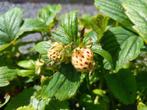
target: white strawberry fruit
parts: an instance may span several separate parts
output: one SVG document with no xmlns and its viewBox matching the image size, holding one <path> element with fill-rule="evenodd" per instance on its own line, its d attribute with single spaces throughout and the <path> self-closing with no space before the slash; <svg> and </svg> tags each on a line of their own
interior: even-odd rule
<svg viewBox="0 0 147 110">
<path fill-rule="evenodd" d="M 89 48 L 81 48 L 79 47 L 73 50 L 71 61 L 72 59 L 72 64 L 77 71 L 86 72 L 87 71 L 91 71 L 94 65 L 94 61 L 93 58 L 94 56 L 92 50 Z"/>
<path fill-rule="evenodd" d="M 63 53 L 64 55 L 63 51 L 64 47 L 63 44 L 56 42 L 53 43 L 51 48 L 49 48 L 48 53 L 48 57 L 50 61 L 51 64 L 60 63 L 63 57 Z"/>
</svg>

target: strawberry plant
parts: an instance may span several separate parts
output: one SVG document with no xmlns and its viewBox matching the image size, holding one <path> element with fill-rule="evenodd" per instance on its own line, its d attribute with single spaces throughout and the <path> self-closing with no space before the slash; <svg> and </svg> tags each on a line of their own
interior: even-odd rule
<svg viewBox="0 0 147 110">
<path fill-rule="evenodd" d="M 95 6 L 98 10 L 97 15 L 92 16 L 86 14 L 82 16 L 79 16 L 77 11 L 73 11 L 59 16 L 58 14 L 61 9 L 61 5 L 47 5 L 38 11 L 36 18 L 23 18 L 23 11 L 19 8 L 14 8 L 0 15 L 0 94 L 0 108 L 6 110 L 146 110 L 147 108 L 147 39 L 147 1 L 145 0 L 120 0 L 95 0 Z M 42 37 L 41 41 L 35 41 L 33 47 L 25 54 L 21 53 L 20 48 L 22 46 L 30 44 L 30 42 L 22 42 L 22 38 L 30 34 L 33 34 L 38 32 Z"/>
</svg>

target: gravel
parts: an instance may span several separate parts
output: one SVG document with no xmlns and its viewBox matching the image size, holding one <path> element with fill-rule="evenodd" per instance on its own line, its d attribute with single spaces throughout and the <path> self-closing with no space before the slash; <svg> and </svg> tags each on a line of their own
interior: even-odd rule
<svg viewBox="0 0 147 110">
<path fill-rule="evenodd" d="M 0 13 L 3 13 L 10 9 L 14 7 L 19 7 L 23 9 L 24 11 L 24 17 L 35 17 L 37 12 L 37 10 L 46 5 L 50 3 L 46 2 L 48 3 L 44 2 L 36 3 L 37 2 L 33 2 L 17 3 L 5 1 L 1 2 L 3 1 L 0 1 Z M 63 14 L 72 10 L 77 10 L 79 13 L 81 15 L 85 13 L 93 15 L 95 15 L 97 12 L 96 7 L 95 9 L 94 5 L 90 4 L 91 5 L 79 3 L 80 4 L 70 4 L 66 3 L 68 4 L 60 4 L 62 5 L 62 9 L 60 13 L 61 14 Z"/>
</svg>

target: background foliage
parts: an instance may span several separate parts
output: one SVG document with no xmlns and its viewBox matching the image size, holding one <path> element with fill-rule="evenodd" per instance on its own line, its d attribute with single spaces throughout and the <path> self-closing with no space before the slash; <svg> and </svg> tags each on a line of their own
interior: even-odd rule
<svg viewBox="0 0 147 110">
<path fill-rule="evenodd" d="M 139 110 L 147 110 L 147 84 L 146 86 L 147 78 L 147 59 L 146 61 L 147 49 L 146 45 L 147 41 L 147 4 L 146 0 L 122 0 L 95 0 L 95 5 L 99 12 L 97 15 L 93 16 L 87 15 L 79 16 L 77 11 L 72 11 L 60 17 L 58 15 L 61 9 L 61 5 L 48 5 L 38 11 L 36 18 L 23 18 L 23 11 L 19 8 L 14 8 L 0 15 L 0 94 L 0 107 L 5 110 L 73 110 L 77 109 L 96 110 L 113 110 L 117 109 L 122 110 L 128 109 Z M 88 47 L 94 52 L 94 68 L 90 71 L 78 72 L 71 63 L 72 51 L 78 47 Z M 22 45 L 21 38 L 33 33 L 39 33 L 42 37 L 42 41 L 36 43 L 34 47 L 25 55 L 19 51 L 19 47 Z M 63 45 L 64 57 L 58 62 L 52 63 L 48 57 L 48 50 L 52 48 L 54 42 L 62 43 Z"/>
</svg>

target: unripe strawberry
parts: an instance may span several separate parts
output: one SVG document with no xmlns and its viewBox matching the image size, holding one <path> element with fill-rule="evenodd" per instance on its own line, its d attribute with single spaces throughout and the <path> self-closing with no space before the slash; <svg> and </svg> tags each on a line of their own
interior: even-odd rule
<svg viewBox="0 0 147 110">
<path fill-rule="evenodd" d="M 61 59 L 62 61 L 63 55 L 63 51 L 64 47 L 63 44 L 57 42 L 53 43 L 53 44 L 51 48 L 49 48 L 48 53 L 48 57 L 50 61 L 51 64 L 58 63 L 60 63 Z"/>
<path fill-rule="evenodd" d="M 91 71 L 93 67 L 94 62 L 93 59 L 94 56 L 92 50 L 88 48 L 79 48 L 79 47 L 73 50 L 71 61 L 72 59 L 72 64 L 75 68 L 76 69 L 79 71 L 83 72 L 87 71 Z"/>
</svg>

